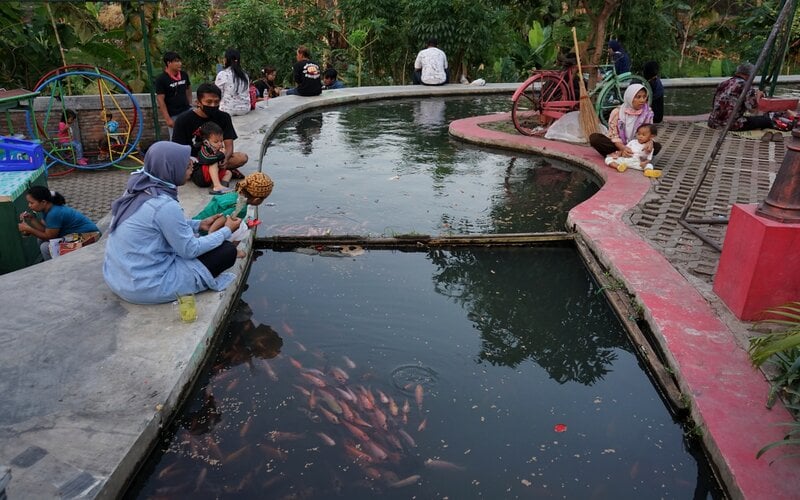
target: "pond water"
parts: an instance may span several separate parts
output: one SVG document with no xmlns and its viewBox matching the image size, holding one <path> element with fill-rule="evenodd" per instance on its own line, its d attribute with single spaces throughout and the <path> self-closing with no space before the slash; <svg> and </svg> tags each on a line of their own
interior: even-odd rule
<svg viewBox="0 0 800 500">
<path fill-rule="evenodd" d="M 347 254 L 306 249 L 258 252 L 244 291 L 213 355 L 181 412 L 127 494 L 128 498 L 274 498 L 279 499 L 386 498 L 718 498 L 722 496 L 705 460 L 673 417 L 636 357 L 634 347 L 572 246 L 543 247 L 442 249 L 417 252 L 357 249 Z M 261 235 L 500 233 L 563 230 L 566 211 L 598 190 L 595 179 L 577 167 L 532 156 L 480 150 L 449 139 L 446 126 L 452 119 L 508 109 L 508 96 L 371 103 L 300 115 L 276 132 L 263 163 L 276 182 L 275 191 L 261 211 Z"/>
<path fill-rule="evenodd" d="M 710 111 L 714 93 L 716 87 L 694 87 L 690 88 L 665 88 L 665 115 L 672 115 L 683 116 L 707 113 Z M 776 87 L 774 97 L 789 97 L 800 98 L 800 85 L 795 84 L 791 85 L 781 85 Z"/>
<path fill-rule="evenodd" d="M 509 96 L 492 96 L 373 102 L 304 114 L 285 123 L 273 137 L 263 162 L 263 170 L 273 178 L 276 187 L 268 201 L 275 205 L 262 208 L 260 235 L 300 235 L 349 234 L 394 236 L 398 234 L 501 233 L 563 231 L 567 211 L 598 191 L 598 181 L 591 173 L 561 161 L 536 156 L 478 149 L 452 139 L 447 132 L 450 121 L 467 116 L 509 111 Z"/>
<path fill-rule="evenodd" d="M 254 261 L 247 287 L 226 331 L 220 352 L 205 371 L 178 421 L 127 496 L 131 498 L 376 498 L 721 498 L 709 470 L 643 371 L 620 324 L 573 248 L 542 248 L 433 250 L 429 252 L 369 251 L 356 257 L 338 258 L 292 252 L 266 252 Z"/>
</svg>

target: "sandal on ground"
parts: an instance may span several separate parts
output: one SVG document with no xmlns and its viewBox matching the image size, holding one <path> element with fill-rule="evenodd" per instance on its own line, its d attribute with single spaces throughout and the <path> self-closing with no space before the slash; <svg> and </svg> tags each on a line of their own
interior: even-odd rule
<svg viewBox="0 0 800 500">
<path fill-rule="evenodd" d="M 235 169 L 230 169 L 230 171 L 232 175 L 231 179 L 243 179 L 246 177 L 239 170 L 238 168 L 233 168 Z"/>
<path fill-rule="evenodd" d="M 768 131 L 764 133 L 760 139 L 763 142 L 769 142 L 773 140 L 773 138 L 774 134 L 772 132 Z"/>
<path fill-rule="evenodd" d="M 660 170 L 652 169 L 647 169 L 643 171 L 643 175 L 646 177 L 651 178 L 658 178 L 660 177 L 662 173 Z"/>
<path fill-rule="evenodd" d="M 223 187 L 222 189 L 216 190 L 213 189 L 209 190 L 209 194 L 214 195 L 220 195 L 228 193 L 232 191 L 232 189 Z"/>
</svg>

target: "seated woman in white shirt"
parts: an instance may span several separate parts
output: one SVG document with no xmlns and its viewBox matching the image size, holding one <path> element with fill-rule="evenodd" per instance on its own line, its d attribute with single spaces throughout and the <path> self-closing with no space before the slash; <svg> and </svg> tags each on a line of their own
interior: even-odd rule
<svg viewBox="0 0 800 500">
<path fill-rule="evenodd" d="M 414 66 L 415 71 L 412 77 L 412 83 L 417 84 L 436 86 L 448 83 L 448 66 L 446 54 L 436 46 L 439 44 L 436 38 L 428 39 L 427 48 L 419 52 L 416 58 Z"/>
</svg>

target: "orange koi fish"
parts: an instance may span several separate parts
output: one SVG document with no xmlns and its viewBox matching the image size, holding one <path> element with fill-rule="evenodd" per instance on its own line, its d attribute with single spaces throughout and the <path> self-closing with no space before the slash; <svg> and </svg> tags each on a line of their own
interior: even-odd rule
<svg viewBox="0 0 800 500">
<path fill-rule="evenodd" d="M 338 424 L 341 422 L 340 421 L 337 416 L 333 413 L 324 408 L 325 407 L 320 406 L 319 409 L 329 422 L 330 422 L 334 424 Z"/>
<path fill-rule="evenodd" d="M 350 444 L 345 444 L 344 447 L 347 453 L 355 459 L 368 462 L 372 462 L 372 457 L 366 453 L 358 449 L 354 446 Z"/>
<path fill-rule="evenodd" d="M 288 358 L 291 364 L 296 368 L 302 370 L 303 368 L 302 364 L 291 356 L 288 357 Z"/>
<path fill-rule="evenodd" d="M 415 397 L 418 408 L 421 412 L 422 408 L 423 399 L 424 391 L 422 385 L 418 384 L 417 385 L 415 389 Z"/>
<path fill-rule="evenodd" d="M 427 418 L 424 418 L 422 422 L 419 425 L 417 430 L 419 431 L 417 432 L 421 432 L 425 430 L 427 422 Z"/>
<path fill-rule="evenodd" d="M 323 380 L 315 376 L 308 373 L 303 372 L 301 375 L 303 377 L 314 385 L 321 388 L 327 386 L 326 382 Z"/>
<path fill-rule="evenodd" d="M 369 436 L 363 431 L 354 425 L 353 425 L 346 421 L 342 422 L 349 431 L 358 439 L 363 442 L 366 442 L 370 440 Z"/>
</svg>

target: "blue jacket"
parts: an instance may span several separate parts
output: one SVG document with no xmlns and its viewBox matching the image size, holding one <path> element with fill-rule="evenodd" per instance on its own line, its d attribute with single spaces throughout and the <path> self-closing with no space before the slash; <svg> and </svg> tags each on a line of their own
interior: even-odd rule
<svg viewBox="0 0 800 500">
<path fill-rule="evenodd" d="M 112 291 L 127 301 L 140 304 L 166 303 L 176 300 L 176 295 L 201 292 L 208 289 L 223 290 L 234 280 L 235 274 L 223 273 L 215 279 L 197 257 L 217 247 L 231 235 L 230 229 L 225 227 L 207 236 L 198 237 L 194 234 L 199 230 L 200 220 L 187 220 L 178 202 L 165 195 L 160 195 L 144 203 L 135 213 L 125 220 L 109 235 L 106 247 L 103 271 L 105 280 Z"/>
</svg>

